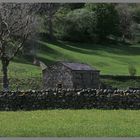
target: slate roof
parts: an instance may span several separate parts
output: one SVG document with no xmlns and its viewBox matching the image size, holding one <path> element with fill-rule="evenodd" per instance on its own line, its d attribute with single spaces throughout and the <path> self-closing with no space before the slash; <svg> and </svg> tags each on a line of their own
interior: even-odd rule
<svg viewBox="0 0 140 140">
<path fill-rule="evenodd" d="M 80 63 L 76 63 L 64 62 L 60 62 L 60 63 L 69 68 L 72 70 L 80 70 L 93 71 L 99 71 L 97 70 L 94 68 L 93 68 L 90 66 L 86 64 Z"/>
</svg>

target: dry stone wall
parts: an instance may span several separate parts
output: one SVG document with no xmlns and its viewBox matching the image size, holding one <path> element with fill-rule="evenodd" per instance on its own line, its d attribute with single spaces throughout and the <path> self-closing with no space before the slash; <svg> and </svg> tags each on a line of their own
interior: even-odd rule
<svg viewBox="0 0 140 140">
<path fill-rule="evenodd" d="M 0 92 L 0 110 L 26 110 L 47 109 L 90 109 L 94 108 L 99 109 L 140 109 L 140 90 L 123 90 L 115 89 L 117 90 L 103 89 L 85 89 L 81 90 L 53 90 L 37 91 L 31 90 L 33 91 L 25 91 L 11 92 L 13 91 L 5 92 Z"/>
</svg>

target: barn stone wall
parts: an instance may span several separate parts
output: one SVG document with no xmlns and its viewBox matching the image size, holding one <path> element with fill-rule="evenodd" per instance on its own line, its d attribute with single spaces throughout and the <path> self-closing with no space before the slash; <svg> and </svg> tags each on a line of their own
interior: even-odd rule
<svg viewBox="0 0 140 140">
<path fill-rule="evenodd" d="M 60 63 L 55 63 L 57 64 L 52 65 L 43 71 L 43 75 L 44 87 L 45 89 L 52 88 L 56 88 L 59 86 L 57 85 L 62 85 L 62 88 L 74 88 L 78 89 L 83 88 L 98 88 L 99 86 L 99 71 L 89 70 L 72 70 L 69 68 Z"/>
<path fill-rule="evenodd" d="M 97 71 L 73 71 L 73 78 L 74 88 L 80 88 L 78 89 L 83 88 L 98 88 L 99 86 L 99 72 Z"/>
<path fill-rule="evenodd" d="M 73 88 L 72 76 L 71 72 L 72 71 L 61 64 L 58 63 L 58 64 L 53 65 L 45 70 L 43 73 L 43 82 L 44 88 L 48 89 L 49 88 L 56 88 L 60 85 L 62 85 L 62 88 Z"/>
</svg>

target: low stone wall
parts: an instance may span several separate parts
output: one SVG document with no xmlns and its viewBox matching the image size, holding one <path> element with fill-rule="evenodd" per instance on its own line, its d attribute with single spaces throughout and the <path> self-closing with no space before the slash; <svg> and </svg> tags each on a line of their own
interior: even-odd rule
<svg viewBox="0 0 140 140">
<path fill-rule="evenodd" d="M 86 89 L 82 90 L 56 90 L 36 91 L 28 91 L 8 92 L 0 92 L 0 110 L 26 110 L 47 109 L 84 109 L 82 108 L 89 109 L 93 108 L 100 109 L 140 109 L 140 90 L 121 90 L 115 89 L 117 90 L 103 89 L 105 90 L 99 89 Z"/>
</svg>

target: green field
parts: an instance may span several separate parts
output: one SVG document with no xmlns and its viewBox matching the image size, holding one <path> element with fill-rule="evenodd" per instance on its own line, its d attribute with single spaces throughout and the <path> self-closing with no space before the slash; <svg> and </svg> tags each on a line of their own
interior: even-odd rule
<svg viewBox="0 0 140 140">
<path fill-rule="evenodd" d="M 64 43 L 65 42 L 50 43 L 40 42 L 42 50 L 38 55 L 43 61 L 47 63 L 52 62 L 58 60 L 68 60 L 82 62 L 89 64 L 94 67 L 100 70 L 101 70 L 101 74 L 105 74 L 124 75 L 128 75 L 128 66 L 129 64 L 133 64 L 136 68 L 137 70 L 137 74 L 140 75 L 140 44 L 134 45 L 106 45 L 88 44 L 84 44 Z M 43 48 L 44 46 L 44 50 Z"/>
<path fill-rule="evenodd" d="M 100 70 L 101 74 L 114 75 L 129 75 L 128 68 L 129 65 L 132 64 L 136 67 L 137 73 L 137 75 L 140 75 L 140 44 L 134 45 L 127 45 L 117 44 L 111 45 L 87 44 L 64 42 L 60 41 L 54 42 L 41 41 L 37 41 L 36 43 L 38 47 L 37 51 L 37 55 L 38 59 L 43 61 L 46 65 L 48 65 L 56 61 L 68 61 L 83 62 L 88 64 Z M 12 89 L 16 89 L 16 85 L 12 83 L 16 83 L 22 87 L 22 89 L 27 89 L 32 88 L 34 89 L 35 85 L 38 89 L 39 85 L 39 81 L 40 81 L 42 77 L 42 73 L 41 69 L 37 66 L 33 65 L 33 59 L 24 56 L 20 56 L 15 58 L 13 62 L 9 64 L 9 73 L 8 71 L 9 77 L 13 80 L 9 83 L 12 87 Z M 122 88 L 126 88 L 130 86 L 137 87 L 139 87 L 136 85 L 139 85 L 139 81 L 127 81 L 126 82 L 122 81 L 122 83 L 119 81 L 110 81 L 107 79 L 102 82 L 104 82 L 115 87 Z M 33 81 L 38 81 L 38 83 L 33 85 L 30 81 L 31 78 L 34 78 Z M 1 80 L 2 78 L 2 73 L 0 70 L 0 74 Z M 0 88 L 1 90 L 2 84 L 2 83 L 1 83 Z M 20 79 L 18 80 L 14 79 L 16 78 Z M 35 78 L 40 78 L 40 80 L 39 80 Z M 1 69 L 1 63 L 0 65 L 0 69 Z M 30 86 L 27 86 L 27 82 L 28 84 Z"/>
<path fill-rule="evenodd" d="M 107 45 L 87 44 L 59 42 L 53 43 L 38 41 L 38 52 L 37 54 L 38 58 L 48 65 L 48 64 L 52 63 L 56 61 L 70 61 L 83 62 L 88 64 L 100 70 L 101 74 L 105 74 L 112 75 L 110 74 L 117 75 L 128 75 L 128 67 L 131 63 L 135 66 L 137 71 L 137 75 L 140 75 L 140 44 L 134 45 Z M 34 67 L 31 61 L 27 61 L 26 58 L 23 60 L 19 57 L 11 64 L 10 65 L 10 71 L 17 71 L 21 76 L 23 72 L 23 76 L 24 78 L 24 73 L 27 74 L 31 74 L 36 76 L 40 75 L 41 71 L 42 70 L 35 66 Z"/>
<path fill-rule="evenodd" d="M 0 136 L 28 136 L 30 137 L 35 136 L 46 137 L 44 136 L 53 137 L 101 137 L 105 136 L 114 137 L 129 137 L 140 136 L 140 111 L 126 110 L 46 110 L 42 111 L 28 111 L 6 112 L 0 112 Z"/>
</svg>

